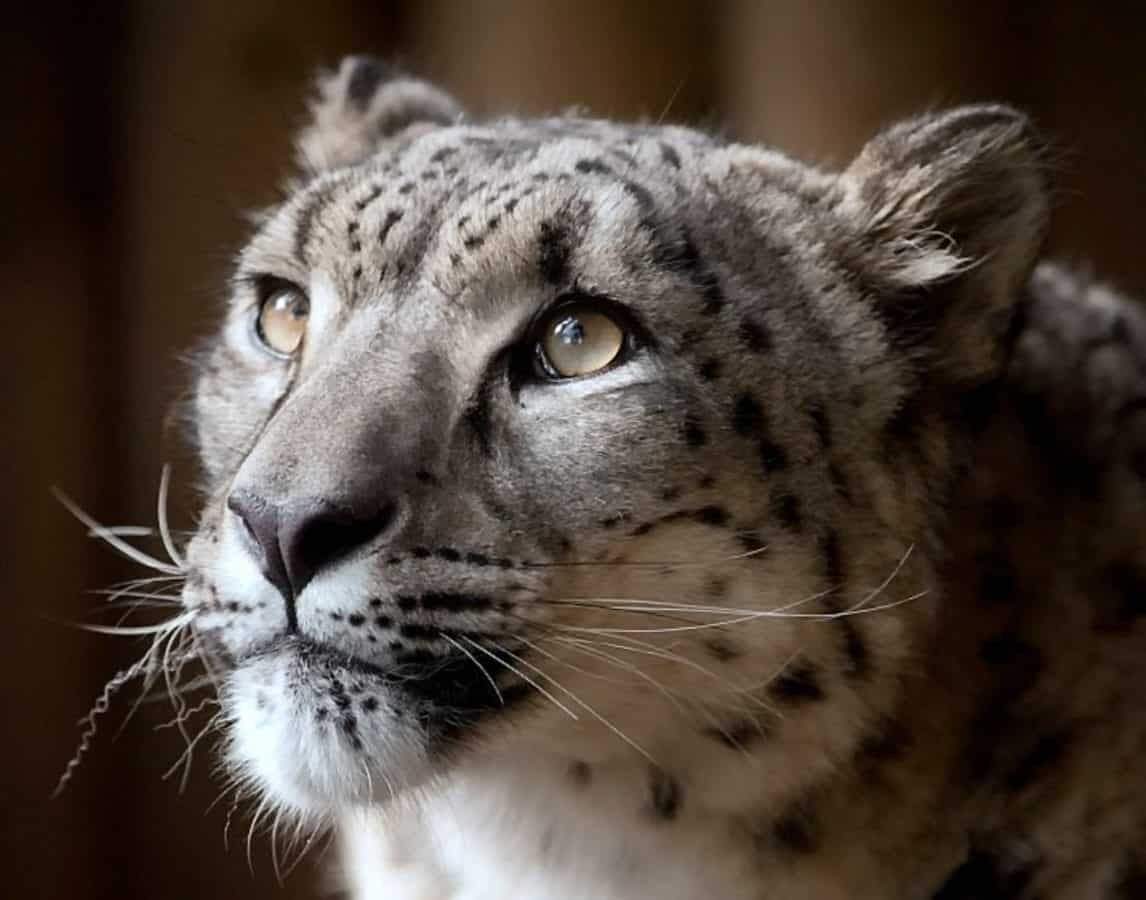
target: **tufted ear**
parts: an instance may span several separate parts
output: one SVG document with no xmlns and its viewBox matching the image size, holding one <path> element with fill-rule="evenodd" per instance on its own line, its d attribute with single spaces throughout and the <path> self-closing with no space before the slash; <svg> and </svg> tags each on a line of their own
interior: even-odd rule
<svg viewBox="0 0 1146 900">
<path fill-rule="evenodd" d="M 297 143 L 300 164 L 307 170 L 316 172 L 359 162 L 372 154 L 380 142 L 412 126 L 445 124 L 460 118 L 462 109 L 453 98 L 426 82 L 410 77 L 373 57 L 353 56 L 344 59 L 336 72 L 321 74 L 318 80 L 317 97 L 310 103 L 310 121 L 299 136 Z"/>
<path fill-rule="evenodd" d="M 840 205 L 850 224 L 852 265 L 874 295 L 895 342 L 926 354 L 945 380 L 970 385 L 988 380 L 999 370 L 1020 290 L 1040 252 L 1049 217 L 1050 196 L 1047 148 L 1024 115 L 1004 106 L 980 105 L 920 117 L 892 127 L 869 142 L 841 178 L 844 196 Z"/>
</svg>

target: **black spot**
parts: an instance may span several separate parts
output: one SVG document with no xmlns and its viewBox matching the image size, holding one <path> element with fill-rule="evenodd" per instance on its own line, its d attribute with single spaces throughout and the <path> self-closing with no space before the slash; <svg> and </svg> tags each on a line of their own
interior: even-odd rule
<svg viewBox="0 0 1146 900">
<path fill-rule="evenodd" d="M 993 666 L 1005 666 L 1019 665 L 1027 668 L 1033 663 L 1041 667 L 1041 655 L 1034 645 L 1012 633 L 1001 633 L 984 641 L 980 648 L 980 658 L 986 663 Z"/>
<path fill-rule="evenodd" d="M 773 824 L 771 832 L 776 847 L 782 851 L 798 854 L 807 854 L 816 850 L 819 842 L 815 822 L 809 810 L 800 804 L 790 810 Z"/>
<path fill-rule="evenodd" d="M 380 228 L 378 239 L 379 245 L 384 244 L 391 230 L 403 218 L 404 212 L 397 210 L 389 210 Z"/>
<path fill-rule="evenodd" d="M 382 194 L 383 190 L 381 185 L 373 185 L 367 195 L 354 202 L 354 210 L 361 212 Z"/>
<path fill-rule="evenodd" d="M 725 509 L 718 506 L 706 506 L 696 511 L 695 516 L 698 521 L 704 524 L 716 526 L 722 526 L 726 524 L 728 520 L 728 515 Z"/>
<path fill-rule="evenodd" d="M 875 764 L 902 759 L 910 748 L 913 740 L 910 732 L 902 722 L 888 716 L 879 720 L 876 724 L 860 742 L 857 753 L 858 760 L 861 764 Z"/>
<path fill-rule="evenodd" d="M 788 667 L 769 684 L 768 689 L 769 694 L 779 701 L 791 704 L 799 704 L 824 699 L 824 692 L 819 682 L 818 669 L 812 661 L 800 661 Z"/>
<path fill-rule="evenodd" d="M 361 703 L 362 709 L 367 712 L 372 712 L 378 709 L 378 702 L 376 698 L 372 696 L 366 696 Z"/>
<path fill-rule="evenodd" d="M 978 554 L 976 560 L 979 571 L 979 595 L 982 601 L 991 605 L 998 605 L 1010 601 L 1016 593 L 1017 579 L 1010 560 L 1004 551 L 992 550 Z"/>
<path fill-rule="evenodd" d="M 417 559 L 428 559 L 432 554 L 430 550 L 423 546 L 417 546 L 411 549 L 411 556 Z"/>
<path fill-rule="evenodd" d="M 665 163 L 675 169 L 679 169 L 681 165 L 681 160 L 679 155 L 675 149 L 667 143 L 662 141 L 659 146 L 662 159 Z"/>
<path fill-rule="evenodd" d="M 700 424 L 694 418 L 690 417 L 685 420 L 683 427 L 683 435 L 687 444 L 692 447 L 699 447 L 705 445 L 707 441 L 707 437 L 706 433 Z"/>
<path fill-rule="evenodd" d="M 472 235 L 463 239 L 463 247 L 467 250 L 474 250 L 480 248 L 484 243 L 485 239 L 485 235 Z"/>
<path fill-rule="evenodd" d="M 1072 736 L 1069 729 L 1062 728 L 1043 735 L 1035 741 L 1034 745 L 1021 757 L 1004 777 L 1004 785 L 1007 790 L 1019 792 L 1033 784 L 1063 759 L 1069 747 Z"/>
<path fill-rule="evenodd" d="M 1132 854 L 1128 853 L 1121 864 L 1112 885 L 1108 900 L 1140 900 L 1146 896 L 1146 866 Z"/>
<path fill-rule="evenodd" d="M 348 623 L 352 626 L 359 627 L 365 623 L 365 617 L 358 613 L 352 613 L 347 618 Z"/>
<path fill-rule="evenodd" d="M 1033 860 L 1025 860 L 1006 863 L 998 855 L 974 849 L 966 859 L 944 882 L 932 895 L 932 900 L 1018 900 L 1024 893 L 1037 869 Z"/>
<path fill-rule="evenodd" d="M 576 172 L 587 174 L 611 175 L 613 170 L 602 160 L 598 158 L 587 159 L 580 159 L 575 165 Z"/>
<path fill-rule="evenodd" d="M 772 349 L 773 343 L 771 333 L 756 320 L 747 317 L 740 322 L 739 333 L 741 339 L 749 350 L 759 353 L 767 352 Z"/>
<path fill-rule="evenodd" d="M 392 627 L 393 623 L 392 619 L 389 617 L 384 615 L 380 615 L 374 618 L 374 623 L 377 628 L 388 629 Z"/>
<path fill-rule="evenodd" d="M 701 377 L 706 380 L 714 380 L 719 376 L 720 370 L 720 362 L 716 359 L 708 359 L 699 366 L 698 372 Z"/>
<path fill-rule="evenodd" d="M 732 416 L 732 426 L 737 433 L 743 436 L 749 436 L 757 433 L 763 428 L 763 412 L 754 397 L 749 393 L 744 393 L 737 400 L 734 406 Z"/>
<path fill-rule="evenodd" d="M 427 169 L 421 173 L 421 179 L 424 181 L 432 181 L 438 179 L 438 174 L 435 170 Z"/>
<path fill-rule="evenodd" d="M 830 449 L 833 443 L 831 425 L 825 409 L 821 403 L 814 403 L 807 412 L 822 449 Z"/>
<path fill-rule="evenodd" d="M 828 472 L 829 478 L 836 493 L 840 498 L 849 503 L 853 501 L 851 489 L 844 471 L 836 463 L 830 463 L 828 467 Z"/>
<path fill-rule="evenodd" d="M 418 597 L 407 595 L 401 595 L 395 600 L 400 610 L 407 612 L 411 611 L 417 608 L 418 602 Z"/>
<path fill-rule="evenodd" d="M 440 559 L 451 562 L 456 562 L 460 560 L 461 556 L 460 552 L 452 548 L 446 547 L 440 547 L 435 552 Z"/>
<path fill-rule="evenodd" d="M 1095 622 L 1097 628 L 1104 631 L 1120 631 L 1130 628 L 1146 614 L 1146 572 L 1128 563 L 1115 563 L 1107 566 L 1100 572 L 1096 592 L 1097 604 Z"/>
<path fill-rule="evenodd" d="M 871 666 L 870 651 L 858 626 L 848 616 L 841 616 L 836 621 L 843 637 L 845 657 L 847 661 L 844 670 L 844 674 L 855 677 L 862 677 L 869 673 Z"/>
<path fill-rule="evenodd" d="M 403 638 L 414 640 L 434 640 L 440 638 L 441 634 L 441 629 L 435 626 L 427 625 L 416 623 L 406 623 L 399 626 L 399 632 Z"/>
<path fill-rule="evenodd" d="M 660 820 L 667 821 L 674 819 L 678 814 L 681 803 L 681 789 L 678 782 L 662 770 L 654 768 L 650 774 L 650 786 L 651 804 L 653 815 Z"/>
<path fill-rule="evenodd" d="M 572 782 L 577 786 L 583 788 L 588 786 L 592 779 L 592 770 L 589 764 L 583 761 L 575 761 L 569 767 L 569 776 Z"/>
<path fill-rule="evenodd" d="M 708 637 L 703 644 L 708 653 L 716 660 L 720 662 L 730 662 L 742 657 L 742 652 L 725 637 Z"/>
<path fill-rule="evenodd" d="M 698 488 L 703 489 L 710 489 L 716 484 L 716 477 L 711 474 L 705 474 L 698 480 Z"/>
<path fill-rule="evenodd" d="M 392 76 L 392 69 L 377 59 L 362 57 L 355 60 L 354 67 L 348 80 L 346 90 L 346 97 L 359 112 L 365 111 L 380 85 Z"/>
<path fill-rule="evenodd" d="M 486 223 L 487 233 L 488 234 L 496 231 L 500 224 L 500 216 L 494 215 L 489 218 Z"/>
<path fill-rule="evenodd" d="M 430 158 L 430 162 L 435 163 L 440 163 L 457 153 L 457 148 L 452 146 L 446 146 L 440 148 L 433 153 Z"/>
<path fill-rule="evenodd" d="M 760 534 L 754 530 L 743 530 L 738 532 L 737 537 L 739 543 L 745 553 L 757 554 L 765 548 L 765 544 Z"/>
<path fill-rule="evenodd" d="M 556 285 L 564 284 L 569 279 L 569 259 L 571 252 L 571 243 L 569 231 L 564 225 L 551 221 L 541 222 L 538 241 L 538 265 L 541 276 L 546 282 Z"/>
<path fill-rule="evenodd" d="M 420 483 L 427 484 L 436 484 L 436 479 L 434 475 L 428 471 L 424 470 L 419 470 L 415 473 L 415 477 Z"/>
<path fill-rule="evenodd" d="M 661 499 L 667 502 L 673 501 L 677 499 L 681 496 L 681 489 L 676 486 L 671 486 L 661 491 Z"/>
<path fill-rule="evenodd" d="M 770 498 L 771 515 L 781 526 L 790 530 L 797 530 L 801 527 L 802 521 L 799 499 L 793 494 L 786 492 L 773 492 Z"/>
<path fill-rule="evenodd" d="M 398 192 L 403 195 L 408 194 L 414 190 L 415 185 L 413 181 L 408 180 L 399 185 Z"/>
<path fill-rule="evenodd" d="M 478 595 L 447 592 L 429 592 L 421 596 L 420 601 L 421 608 L 428 611 L 440 610 L 449 612 L 484 611 L 492 608 L 494 602 L 488 597 Z"/>
<path fill-rule="evenodd" d="M 382 601 L 379 597 L 374 597 L 369 600 L 369 606 L 373 608 L 378 608 L 382 606 Z"/>
<path fill-rule="evenodd" d="M 476 390 L 465 410 L 464 415 L 465 420 L 472 430 L 481 451 L 488 456 L 492 451 L 492 414 L 489 383 L 482 383 Z"/>
<path fill-rule="evenodd" d="M 788 468 L 788 457 L 785 450 L 768 437 L 762 437 L 759 442 L 759 451 L 761 463 L 766 475 Z"/>
<path fill-rule="evenodd" d="M 490 566 L 490 558 L 484 554 L 476 552 L 468 552 L 465 557 L 466 562 L 478 566 Z"/>
</svg>

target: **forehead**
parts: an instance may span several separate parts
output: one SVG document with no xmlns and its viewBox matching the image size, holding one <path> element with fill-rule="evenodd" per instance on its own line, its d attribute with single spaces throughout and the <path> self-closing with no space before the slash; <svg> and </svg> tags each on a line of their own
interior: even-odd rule
<svg viewBox="0 0 1146 900">
<path fill-rule="evenodd" d="M 588 240 L 601 245 L 593 250 L 639 249 L 644 243 L 676 240 L 662 210 L 683 198 L 697 156 L 712 146 L 707 137 L 687 129 L 624 126 L 575 118 L 431 129 L 387 143 L 367 162 L 323 175 L 302 188 L 275 213 L 242 255 L 244 271 L 269 271 L 304 282 L 318 269 L 338 283 L 343 293 L 405 292 L 432 274 L 439 287 L 456 293 L 472 275 L 494 268 L 511 277 L 530 273 L 511 270 L 532 267 L 544 279 L 561 280 L 578 244 Z"/>
</svg>

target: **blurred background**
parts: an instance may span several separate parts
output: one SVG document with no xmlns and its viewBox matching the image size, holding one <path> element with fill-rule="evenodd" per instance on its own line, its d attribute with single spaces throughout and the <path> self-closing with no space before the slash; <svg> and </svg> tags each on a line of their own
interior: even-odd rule
<svg viewBox="0 0 1146 900">
<path fill-rule="evenodd" d="M 289 168 L 290 142 L 312 71 L 354 51 L 383 55 L 446 85 L 476 112 L 542 113 L 577 105 L 597 115 L 699 122 L 824 164 L 844 164 L 873 130 L 901 115 L 960 101 L 1000 98 L 1026 107 L 1059 143 L 1064 162 L 1052 250 L 1146 297 L 1143 215 L 1146 201 L 1146 2 L 777 0 L 619 2 L 615 0 L 333 0 L 305 5 L 251 0 L 7 4 L 2 35 L 5 198 L 0 222 L 5 348 L 0 363 L 0 595 L 4 608 L 0 637 L 0 895 L 27 898 L 309 897 L 321 895 L 316 851 L 279 886 L 264 835 L 245 848 L 250 810 L 238 810 L 225 845 L 228 807 L 207 743 L 199 748 L 185 791 L 167 771 L 184 750 L 167 704 L 149 703 L 115 736 L 136 692 L 129 687 L 108 714 L 84 764 L 60 799 L 50 795 L 80 736 L 77 726 L 109 678 L 140 654 L 142 643 L 78 631 L 71 623 L 96 621 L 97 589 L 144 574 L 94 543 L 48 492 L 56 484 L 104 522 L 150 524 L 162 462 L 175 463 L 175 523 L 191 522 L 194 470 L 169 411 L 188 381 L 180 355 L 213 321 L 231 256 L 247 232 L 243 214 L 271 201 Z"/>
</svg>

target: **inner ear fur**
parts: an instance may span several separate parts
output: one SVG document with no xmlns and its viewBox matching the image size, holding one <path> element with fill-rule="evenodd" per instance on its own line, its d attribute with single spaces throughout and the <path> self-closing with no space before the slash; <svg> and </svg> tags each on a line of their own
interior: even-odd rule
<svg viewBox="0 0 1146 900">
<path fill-rule="evenodd" d="M 1001 368 L 1022 287 L 1038 258 L 1047 228 L 1051 202 L 1048 147 L 1025 115 L 1004 105 L 976 105 L 911 119 L 887 130 L 870 141 L 840 177 L 839 209 L 847 224 L 846 260 L 869 292 L 894 341 L 928 359 L 929 367 L 944 381 L 970 386 L 990 380 Z"/>
</svg>

